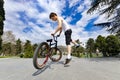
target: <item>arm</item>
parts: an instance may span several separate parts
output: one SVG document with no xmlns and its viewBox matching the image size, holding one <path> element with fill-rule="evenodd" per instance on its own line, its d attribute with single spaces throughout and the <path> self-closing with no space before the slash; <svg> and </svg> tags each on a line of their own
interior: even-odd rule
<svg viewBox="0 0 120 80">
<path fill-rule="evenodd" d="M 58 26 L 54 33 L 52 34 L 56 34 L 59 30 L 61 34 L 62 30 L 62 24 L 61 19 L 58 19 Z"/>
<path fill-rule="evenodd" d="M 62 32 L 62 28 L 61 28 L 59 33 L 59 37 L 60 36 Z"/>
</svg>

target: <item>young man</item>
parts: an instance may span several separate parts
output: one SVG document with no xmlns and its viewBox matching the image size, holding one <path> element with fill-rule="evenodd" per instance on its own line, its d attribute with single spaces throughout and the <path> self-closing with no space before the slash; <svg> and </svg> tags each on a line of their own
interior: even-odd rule
<svg viewBox="0 0 120 80">
<path fill-rule="evenodd" d="M 50 12 L 49 18 L 54 21 L 57 21 L 58 23 L 58 25 L 54 33 L 50 34 L 53 35 L 55 35 L 58 31 L 59 33 L 59 37 L 62 31 L 63 30 L 64 30 L 66 43 L 67 47 L 67 53 L 68 51 L 67 57 L 65 63 L 66 64 L 68 64 L 71 60 L 72 59 L 71 56 L 71 47 L 70 42 L 71 42 L 75 45 L 77 46 L 75 47 L 79 47 L 79 44 L 78 44 L 74 41 L 71 39 L 72 30 L 71 29 L 67 22 L 61 17 L 57 16 L 57 14 L 53 12 L 51 14 Z"/>
</svg>

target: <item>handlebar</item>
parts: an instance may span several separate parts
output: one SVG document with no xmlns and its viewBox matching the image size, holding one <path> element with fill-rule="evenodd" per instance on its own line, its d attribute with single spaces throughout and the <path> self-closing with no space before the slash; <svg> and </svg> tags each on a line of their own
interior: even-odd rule
<svg viewBox="0 0 120 80">
<path fill-rule="evenodd" d="M 51 35 L 53 36 L 53 40 L 56 42 L 57 42 L 57 38 L 61 35 L 54 36 L 56 35 Z"/>
</svg>

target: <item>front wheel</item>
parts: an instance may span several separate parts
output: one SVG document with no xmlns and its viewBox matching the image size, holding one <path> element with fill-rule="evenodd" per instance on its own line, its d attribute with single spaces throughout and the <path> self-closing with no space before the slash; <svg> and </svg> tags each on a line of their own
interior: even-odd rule
<svg viewBox="0 0 120 80">
<path fill-rule="evenodd" d="M 42 69 L 45 65 L 48 60 L 48 56 L 49 46 L 46 42 L 41 42 L 43 43 L 39 44 L 34 53 L 33 60 L 33 64 L 36 69 Z"/>
<path fill-rule="evenodd" d="M 53 47 L 52 49 L 51 47 L 50 54 L 50 58 L 53 62 L 57 62 L 58 61 L 62 58 L 62 51 L 61 53 L 60 49 Z"/>
</svg>

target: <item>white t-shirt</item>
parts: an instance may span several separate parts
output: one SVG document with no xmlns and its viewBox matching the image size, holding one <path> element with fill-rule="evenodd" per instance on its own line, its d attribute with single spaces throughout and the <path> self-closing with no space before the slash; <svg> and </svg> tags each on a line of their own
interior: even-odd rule
<svg viewBox="0 0 120 80">
<path fill-rule="evenodd" d="M 62 28 L 64 31 L 64 32 L 70 29 L 71 29 L 67 22 L 61 17 L 59 17 L 62 21 Z"/>
</svg>

